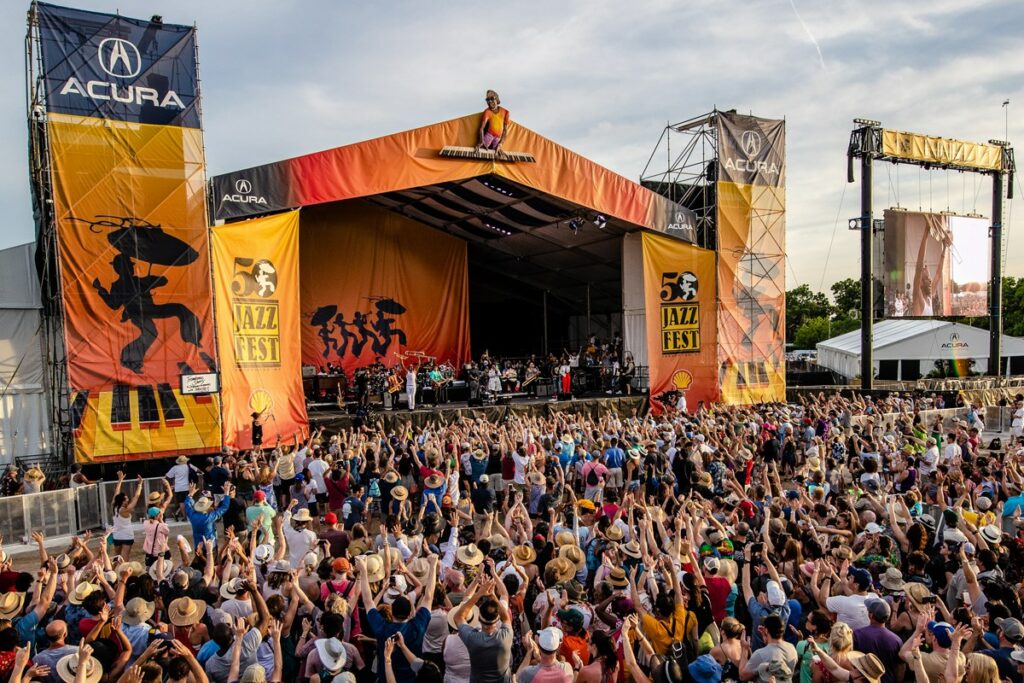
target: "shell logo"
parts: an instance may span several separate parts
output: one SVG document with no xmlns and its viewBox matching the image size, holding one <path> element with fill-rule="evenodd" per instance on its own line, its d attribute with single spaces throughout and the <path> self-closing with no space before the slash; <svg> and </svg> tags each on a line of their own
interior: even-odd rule
<svg viewBox="0 0 1024 683">
<path fill-rule="evenodd" d="M 255 412 L 263 413 L 269 410 L 273 404 L 273 399 L 269 392 L 263 389 L 254 389 L 250 395 L 249 400 L 249 407 Z"/>
<path fill-rule="evenodd" d="M 679 390 L 686 390 L 691 386 L 693 378 L 691 374 L 686 370 L 678 370 L 673 374 L 672 381 L 674 387 Z"/>
</svg>

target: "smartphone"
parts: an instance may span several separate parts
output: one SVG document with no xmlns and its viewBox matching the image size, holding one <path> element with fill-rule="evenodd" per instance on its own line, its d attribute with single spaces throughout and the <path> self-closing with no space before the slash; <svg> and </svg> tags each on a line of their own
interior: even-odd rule
<svg viewBox="0 0 1024 683">
<path fill-rule="evenodd" d="M 970 595 L 968 591 L 963 591 L 962 595 L 962 599 L 963 605 L 969 608 L 972 606 Z"/>
</svg>

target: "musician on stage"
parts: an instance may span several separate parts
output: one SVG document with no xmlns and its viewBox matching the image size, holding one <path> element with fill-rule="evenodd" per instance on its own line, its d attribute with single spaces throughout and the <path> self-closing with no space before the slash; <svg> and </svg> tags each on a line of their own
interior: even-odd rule
<svg viewBox="0 0 1024 683">
<path fill-rule="evenodd" d="M 558 369 L 560 380 L 561 393 L 566 394 L 570 394 L 572 390 L 572 364 L 571 357 L 564 359 Z M 576 358 L 578 363 L 578 355 Z"/>
<path fill-rule="evenodd" d="M 446 397 L 447 393 L 445 378 L 438 366 L 432 365 L 428 372 L 428 377 L 433 389 L 433 405 L 436 407 L 439 403 L 447 403 Z"/>
<path fill-rule="evenodd" d="M 631 353 L 627 353 L 625 357 L 625 361 L 621 369 L 619 378 L 620 386 L 620 394 L 624 391 L 626 395 L 631 395 L 632 387 L 632 382 L 635 376 L 636 371 L 636 367 Z"/>
<path fill-rule="evenodd" d="M 519 374 L 514 364 L 509 361 L 502 373 L 502 382 L 505 392 L 512 393 L 517 391 L 519 383 Z"/>
<path fill-rule="evenodd" d="M 356 395 L 358 404 L 361 408 L 367 406 L 369 402 L 369 382 L 370 380 L 368 368 L 363 367 L 356 370 L 354 374 Z"/>
<path fill-rule="evenodd" d="M 536 396 L 536 383 L 541 375 L 541 372 L 532 357 L 528 362 L 526 367 L 521 385 L 521 389 L 526 392 L 531 396 Z"/>
<path fill-rule="evenodd" d="M 496 399 L 497 395 L 501 393 L 502 389 L 501 377 L 500 373 L 495 365 L 492 365 L 487 372 L 487 390 L 492 399 Z"/>
<path fill-rule="evenodd" d="M 494 150 L 496 154 L 500 154 L 502 145 L 505 141 L 511 120 L 508 110 L 500 106 L 500 98 L 494 90 L 487 90 L 485 97 L 487 107 L 482 114 L 478 140 L 477 149 L 483 149 Z"/>
<path fill-rule="evenodd" d="M 469 399 L 472 403 L 481 399 L 481 373 L 477 368 L 475 363 L 469 362 L 464 365 L 463 373 L 469 392 Z"/>
<path fill-rule="evenodd" d="M 408 409 L 411 411 L 415 410 L 417 386 L 417 374 L 419 370 L 419 364 L 415 363 L 405 369 L 406 373 L 405 379 Z M 403 366 L 404 367 L 404 359 Z"/>
</svg>

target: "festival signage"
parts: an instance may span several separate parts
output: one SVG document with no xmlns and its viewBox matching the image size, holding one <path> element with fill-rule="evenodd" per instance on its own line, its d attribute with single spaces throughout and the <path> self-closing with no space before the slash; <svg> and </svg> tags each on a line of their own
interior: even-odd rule
<svg viewBox="0 0 1024 683">
<path fill-rule="evenodd" d="M 646 310 L 651 406 L 654 413 L 660 413 L 668 406 L 675 405 L 680 392 L 685 392 L 687 409 L 695 409 L 700 401 L 711 402 L 717 399 L 715 304 L 715 254 L 677 239 L 650 233 L 642 233 L 642 242 L 645 306 Z"/>
<path fill-rule="evenodd" d="M 181 391 L 180 376 L 216 372 L 205 205 L 205 167 L 199 107 L 195 28 L 77 10 L 36 3 L 31 10 L 41 49 L 41 87 L 45 89 L 47 142 L 50 158 L 73 435 L 79 462 L 217 452 L 220 447 L 219 402 L 214 394 L 185 395 Z"/>
<path fill-rule="evenodd" d="M 719 380 L 722 400 L 728 403 L 748 403 L 785 400 L 785 122 L 721 112 L 717 116 L 719 148 L 719 179 L 717 183 Z"/>
<path fill-rule="evenodd" d="M 882 133 L 882 153 L 886 156 L 918 163 L 940 165 L 951 165 L 982 170 L 1003 171 L 1003 148 L 997 145 L 976 143 L 885 129 Z"/>
<path fill-rule="evenodd" d="M 212 237 L 217 308 L 218 343 L 224 380 L 223 401 L 224 442 L 228 445 L 243 449 L 252 447 L 250 429 L 251 414 L 259 413 L 264 426 L 264 443 L 273 443 L 277 436 L 286 438 L 308 427 L 301 381 L 299 296 L 299 211 L 294 211 L 214 228 Z"/>
<path fill-rule="evenodd" d="M 467 242 L 366 202 L 351 201 L 303 210 L 301 251 L 302 285 L 302 364 L 323 368 L 329 363 L 341 366 L 347 373 L 378 360 L 389 367 L 399 363 L 397 354 L 415 350 L 457 367 L 470 359 Z M 344 266 L 337 262 L 337 254 L 345 254 Z"/>
</svg>

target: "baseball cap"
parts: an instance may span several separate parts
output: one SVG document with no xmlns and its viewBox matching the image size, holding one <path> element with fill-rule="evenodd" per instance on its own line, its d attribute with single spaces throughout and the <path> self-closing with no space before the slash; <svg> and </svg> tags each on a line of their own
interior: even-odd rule
<svg viewBox="0 0 1024 683">
<path fill-rule="evenodd" d="M 332 569 L 336 572 L 346 572 L 351 571 L 351 565 L 348 559 L 343 557 L 338 557 L 340 558 L 335 558 L 332 562 Z"/>
<path fill-rule="evenodd" d="M 865 532 L 869 534 L 879 534 L 883 532 L 882 527 L 878 524 L 874 522 L 869 522 L 865 527 Z"/>
<path fill-rule="evenodd" d="M 160 513 L 160 509 L 156 507 L 149 507 L 147 513 L 149 518 L 156 518 Z"/>
<path fill-rule="evenodd" d="M 932 621 L 928 623 L 928 629 L 935 638 L 939 646 L 947 648 L 951 646 L 951 635 L 955 628 L 950 624 L 946 622 L 938 622 Z"/>
<path fill-rule="evenodd" d="M 786 598 L 785 593 L 779 583 L 773 580 L 767 581 L 766 590 L 768 601 L 771 606 L 782 606 L 786 604 Z"/>
<path fill-rule="evenodd" d="M 266 496 L 265 492 L 261 491 L 256 491 L 253 495 L 253 500 L 257 502 L 263 502 L 266 500 Z"/>
<path fill-rule="evenodd" d="M 559 629 L 555 627 L 548 627 L 541 630 L 537 635 L 537 643 L 541 650 L 550 653 L 558 652 L 563 639 L 563 632 Z"/>
<path fill-rule="evenodd" d="M 1002 631 L 1005 638 L 1012 642 L 1017 643 L 1024 639 L 1024 625 L 1017 618 L 998 618 L 994 620 L 995 625 Z"/>
<path fill-rule="evenodd" d="M 338 523 L 338 519 L 336 514 L 332 512 L 328 512 L 324 518 L 325 523 L 329 525 L 333 525 Z"/>
<path fill-rule="evenodd" d="M 596 511 L 596 504 L 592 501 L 588 499 L 582 499 L 577 502 L 577 506 L 580 510 L 589 511 L 591 512 Z"/>
<path fill-rule="evenodd" d="M 865 589 L 871 585 L 871 576 L 869 571 L 864 569 L 855 567 L 848 570 L 849 575 L 860 588 Z"/>
<path fill-rule="evenodd" d="M 709 556 L 704 558 L 703 563 L 705 571 L 709 572 L 717 572 L 720 568 L 720 563 L 719 559 L 713 556 Z"/>
<path fill-rule="evenodd" d="M 874 620 L 883 624 L 887 622 L 891 615 L 891 609 L 889 605 L 885 600 L 878 598 L 870 598 L 864 603 L 868 613 Z"/>
<path fill-rule="evenodd" d="M 557 614 L 558 618 L 563 624 L 571 626 L 577 629 L 583 628 L 584 622 L 584 618 L 582 613 L 575 609 L 560 609 Z"/>
</svg>

